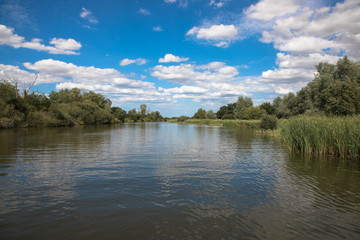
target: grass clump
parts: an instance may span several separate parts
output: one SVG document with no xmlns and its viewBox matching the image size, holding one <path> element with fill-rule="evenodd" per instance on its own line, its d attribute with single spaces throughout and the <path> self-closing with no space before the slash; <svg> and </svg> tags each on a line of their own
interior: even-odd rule
<svg viewBox="0 0 360 240">
<path fill-rule="evenodd" d="M 299 116 L 297 117 L 291 118 L 283 122 L 281 128 L 281 134 L 287 145 L 294 150 L 306 153 L 324 154 L 335 155 L 341 157 L 355 159 L 359 159 L 360 149 L 360 116 L 348 117 L 321 117 Z"/>
</svg>

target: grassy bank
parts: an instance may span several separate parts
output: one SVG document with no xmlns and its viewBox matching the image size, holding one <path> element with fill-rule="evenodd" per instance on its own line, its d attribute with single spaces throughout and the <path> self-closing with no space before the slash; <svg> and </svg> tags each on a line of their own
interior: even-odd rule
<svg viewBox="0 0 360 240">
<path fill-rule="evenodd" d="M 360 149 L 360 116 L 350 117 L 317 117 L 299 116 L 283 121 L 280 126 L 281 135 L 287 145 L 293 150 L 307 153 L 311 153 L 333 155 L 354 159 L 359 159 Z"/>
</svg>

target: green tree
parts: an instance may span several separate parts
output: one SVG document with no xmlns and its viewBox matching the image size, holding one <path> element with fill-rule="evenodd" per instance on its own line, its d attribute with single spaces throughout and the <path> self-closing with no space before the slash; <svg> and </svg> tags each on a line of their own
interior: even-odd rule
<svg viewBox="0 0 360 240">
<path fill-rule="evenodd" d="M 201 108 L 199 108 L 197 112 L 194 114 L 193 118 L 196 119 L 206 119 L 206 110 L 205 110 Z"/>
<path fill-rule="evenodd" d="M 261 119 L 265 114 L 266 116 L 266 111 L 260 107 L 258 106 L 256 107 L 250 107 L 244 110 L 242 114 L 242 119 L 249 120 L 257 120 Z"/>
<path fill-rule="evenodd" d="M 210 110 L 206 112 L 206 119 L 216 119 L 217 117 L 215 113 L 211 110 Z"/>
<path fill-rule="evenodd" d="M 268 115 L 272 115 L 275 114 L 275 110 L 274 106 L 270 103 L 268 102 L 264 102 L 266 103 L 262 103 L 260 106 L 261 109 L 265 110 Z"/>
<path fill-rule="evenodd" d="M 124 122 L 124 121 L 126 117 L 126 111 L 118 107 L 112 107 L 111 110 L 111 114 L 117 119 L 122 122 Z"/>
<path fill-rule="evenodd" d="M 236 103 L 231 103 L 233 104 L 227 104 L 229 105 L 222 106 L 216 114 L 216 115 L 218 119 L 221 119 L 225 116 L 223 115 L 228 115 L 232 114 L 232 115 L 234 114 L 234 110 L 236 105 Z"/>
<path fill-rule="evenodd" d="M 251 98 L 247 97 L 244 97 L 240 96 L 237 101 L 236 104 L 234 111 L 236 118 L 240 119 L 244 119 L 244 117 L 243 115 L 245 110 L 253 106 L 253 102 Z"/>
<path fill-rule="evenodd" d="M 137 112 L 136 109 L 132 109 L 128 111 L 127 117 L 131 120 L 135 122 L 138 120 Z"/>
</svg>

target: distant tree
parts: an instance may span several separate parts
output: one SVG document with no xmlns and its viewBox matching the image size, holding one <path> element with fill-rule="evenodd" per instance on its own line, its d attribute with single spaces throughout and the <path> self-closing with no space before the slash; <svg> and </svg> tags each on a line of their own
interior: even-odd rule
<svg viewBox="0 0 360 240">
<path fill-rule="evenodd" d="M 268 102 L 264 102 L 266 103 L 262 103 L 260 106 L 261 109 L 265 110 L 268 115 L 272 115 L 275 114 L 275 110 L 274 106 L 270 103 Z"/>
<path fill-rule="evenodd" d="M 211 110 L 209 110 L 208 112 L 207 110 L 205 117 L 206 115 L 206 119 L 216 119 L 217 117 L 215 113 Z"/>
<path fill-rule="evenodd" d="M 128 111 L 127 117 L 131 120 L 135 122 L 138 120 L 137 112 L 136 109 L 132 109 Z"/>
<path fill-rule="evenodd" d="M 201 108 L 199 108 L 197 112 L 194 114 L 193 118 L 198 119 L 206 119 L 206 110 L 205 110 Z"/>
<path fill-rule="evenodd" d="M 243 98 L 245 97 L 240 96 L 237 101 L 236 104 L 234 111 L 235 117 L 239 119 L 244 119 L 244 115 L 243 117 L 244 111 L 248 108 L 249 108 L 253 106 L 253 102 L 251 98 L 247 97 Z"/>
<path fill-rule="evenodd" d="M 222 119 L 224 115 L 234 114 L 234 111 L 236 103 L 232 103 L 234 104 L 229 104 L 221 107 L 219 110 L 216 114 L 216 115 L 218 119 Z"/>
<path fill-rule="evenodd" d="M 147 105 L 145 104 L 141 104 L 139 110 L 138 108 L 138 112 L 137 115 L 138 113 L 138 117 L 141 121 L 142 120 L 146 117 L 147 113 Z"/>
<path fill-rule="evenodd" d="M 126 117 L 126 111 L 122 109 L 119 107 L 112 107 L 111 110 L 111 114 L 117 119 L 122 122 L 124 122 L 124 121 Z"/>
<path fill-rule="evenodd" d="M 261 119 L 265 114 L 266 116 L 266 111 L 260 107 L 258 106 L 256 107 L 250 107 L 244 110 L 242 114 L 242 119 L 249 120 L 257 120 Z"/>
</svg>

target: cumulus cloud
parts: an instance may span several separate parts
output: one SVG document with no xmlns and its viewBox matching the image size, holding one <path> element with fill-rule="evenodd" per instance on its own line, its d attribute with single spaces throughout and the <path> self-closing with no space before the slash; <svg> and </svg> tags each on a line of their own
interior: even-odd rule
<svg viewBox="0 0 360 240">
<path fill-rule="evenodd" d="M 8 27 L 0 24 L 0 45 L 6 45 L 11 46 L 15 48 L 21 48 L 19 47 L 31 49 L 39 51 L 45 51 L 52 54 L 58 54 L 75 55 L 80 54 L 75 50 L 79 50 L 82 46 L 80 42 L 70 38 L 71 39 L 53 38 L 50 42 L 50 44 L 55 46 L 49 46 L 42 44 L 42 40 L 37 38 L 33 38 L 30 42 L 25 41 L 24 37 L 18 35 L 14 33 L 14 29 Z"/>
<path fill-rule="evenodd" d="M 244 12 L 250 18 L 268 21 L 274 18 L 283 16 L 289 14 L 296 13 L 296 12 L 300 7 L 301 6 L 297 5 L 295 0 L 262 0 L 257 3 L 258 4 L 252 5 Z"/>
<path fill-rule="evenodd" d="M 142 58 L 132 59 L 124 58 L 126 59 L 121 60 L 119 64 L 120 66 L 124 66 L 135 63 L 138 65 L 143 65 L 147 63 L 147 60 Z"/>
<path fill-rule="evenodd" d="M 91 11 L 83 7 L 82 8 L 80 13 L 80 17 L 86 20 L 90 23 L 94 24 L 98 24 L 98 22 L 97 18 L 93 15 Z"/>
<path fill-rule="evenodd" d="M 211 62 L 204 65 L 186 64 L 182 64 L 175 66 L 167 66 L 159 65 L 153 68 L 151 75 L 161 80 L 182 85 L 181 87 L 167 88 L 169 89 L 159 88 L 159 91 L 168 94 L 172 94 L 173 99 L 190 99 L 195 102 L 215 102 L 222 104 L 233 102 L 240 95 L 248 95 L 251 90 L 250 84 L 245 84 L 243 80 L 239 80 L 239 74 L 236 68 L 232 66 L 228 66 L 222 62 Z"/>
<path fill-rule="evenodd" d="M 51 79 L 56 83 L 56 89 L 70 88 L 77 87 L 84 90 L 93 91 L 103 94 L 108 97 L 110 97 L 112 101 L 118 104 L 131 103 L 171 102 L 171 97 L 168 93 L 160 92 L 155 88 L 153 83 L 141 80 L 130 79 L 115 69 L 111 68 L 97 68 L 93 66 L 78 66 L 72 63 L 68 63 L 61 61 L 50 59 L 45 59 L 32 63 L 24 63 L 24 66 L 29 70 L 37 71 L 40 75 L 46 76 Z"/>
<path fill-rule="evenodd" d="M 168 66 L 158 65 L 153 68 L 152 76 L 156 77 L 160 79 L 175 83 L 184 84 L 192 83 L 193 84 L 201 84 L 209 82 L 224 82 L 232 80 L 239 74 L 236 68 L 231 66 L 226 66 L 224 63 L 221 67 L 216 61 L 216 67 L 208 68 L 207 69 L 203 66 L 198 66 L 190 64 L 181 64 L 178 66 Z M 213 65 L 210 62 L 209 66 Z"/>
<path fill-rule="evenodd" d="M 195 36 L 195 38 L 200 40 L 204 40 L 215 46 L 220 47 L 228 47 L 230 43 L 238 38 L 238 34 L 239 34 L 238 28 L 234 25 L 225 25 L 221 24 L 219 25 L 213 25 L 208 28 L 204 27 L 205 28 L 195 27 L 191 28 L 186 34 L 188 36 Z"/>
<path fill-rule="evenodd" d="M 172 54 L 167 54 L 163 57 L 165 58 L 160 58 L 159 61 L 161 63 L 176 62 L 182 62 L 187 61 L 190 59 L 188 58 L 184 58 L 176 56 Z"/>
<path fill-rule="evenodd" d="M 266 70 L 259 77 L 255 77 L 253 81 L 260 85 L 265 86 L 275 93 L 280 94 L 284 94 L 290 91 L 297 91 L 314 78 L 314 74 L 316 70 L 314 66 L 321 62 L 327 62 L 335 64 L 341 55 L 346 54 L 351 58 L 356 59 L 360 59 L 360 51 L 357 50 L 360 43 L 360 2 L 355 0 L 346 0 L 343 2 L 339 2 L 334 6 L 316 7 L 320 4 L 310 6 L 308 1 L 290 1 L 260 0 L 257 4 L 251 5 L 248 9 L 244 11 L 246 19 L 257 21 L 257 25 L 263 23 L 267 25 L 267 29 L 262 32 L 261 42 L 273 44 L 274 48 L 279 51 L 276 62 L 278 66 L 274 69 Z"/>
<path fill-rule="evenodd" d="M 175 3 L 177 1 L 175 0 L 164 0 L 165 3 Z"/>
</svg>

